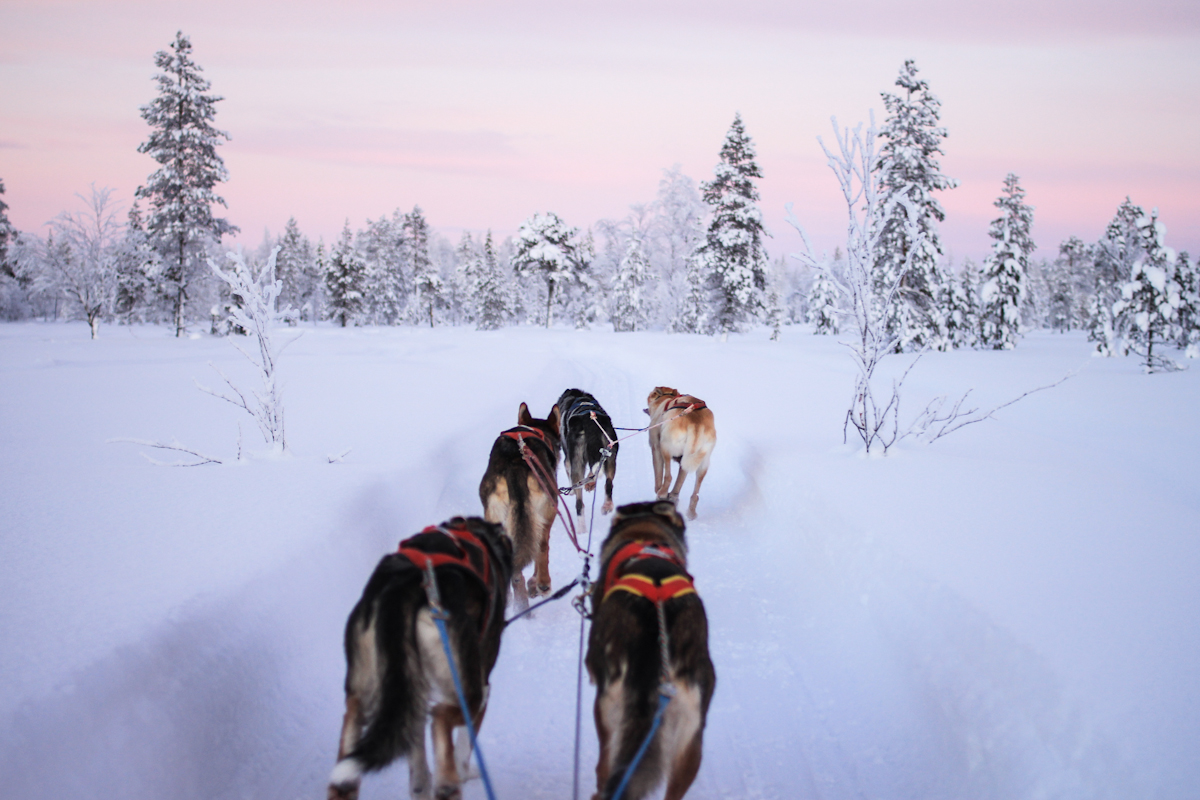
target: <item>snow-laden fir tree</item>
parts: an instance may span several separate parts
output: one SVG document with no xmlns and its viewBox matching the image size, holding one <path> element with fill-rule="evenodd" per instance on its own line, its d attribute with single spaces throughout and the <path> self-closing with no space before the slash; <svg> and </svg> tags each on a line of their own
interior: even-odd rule
<svg viewBox="0 0 1200 800">
<path fill-rule="evenodd" d="M 1078 287 L 1083 279 L 1090 279 L 1091 257 L 1091 247 L 1076 236 L 1071 236 L 1060 244 L 1058 256 L 1051 265 L 1047 275 L 1048 289 L 1047 308 L 1048 324 L 1053 331 L 1065 332 L 1079 327 L 1081 310 L 1078 292 Z"/>
<path fill-rule="evenodd" d="M 568 227 L 554 212 L 536 213 L 521 224 L 516 238 L 512 266 L 516 275 L 540 277 L 546 284 L 545 327 L 550 327 L 552 320 L 552 310 L 557 294 L 561 303 L 570 287 L 590 280 L 584 246 L 579 240 L 579 230 Z"/>
<path fill-rule="evenodd" d="M 146 232 L 139 204 L 135 201 L 128 212 L 123 236 L 117 251 L 117 283 L 113 304 L 113 313 L 125 320 L 127 324 L 155 318 L 154 307 L 148 296 L 153 290 L 162 267 L 161 258 Z"/>
<path fill-rule="evenodd" d="M 435 311 L 448 307 L 444 284 L 430 257 L 429 236 L 429 227 L 419 206 L 414 206 L 413 210 L 404 217 L 404 231 L 413 290 L 410 302 L 410 318 L 415 324 L 427 322 L 432 329 L 435 323 Z"/>
<path fill-rule="evenodd" d="M 330 256 L 326 273 L 327 311 L 329 318 L 338 322 L 343 328 L 349 323 L 356 324 L 361 323 L 366 304 L 367 274 L 366 265 L 355 248 L 354 239 L 347 219 L 342 233 Z"/>
<path fill-rule="evenodd" d="M 396 325 L 403 320 L 410 299 L 411 285 L 411 266 L 404 228 L 405 217 L 397 208 L 390 219 L 384 215 L 373 221 L 368 219 L 366 229 L 357 234 L 357 250 L 363 261 L 366 277 L 365 302 L 364 312 L 375 324 Z"/>
<path fill-rule="evenodd" d="M 171 300 L 177 337 L 184 332 L 189 288 L 193 280 L 208 273 L 205 261 L 207 247 L 225 234 L 238 231 L 227 220 L 213 216 L 213 205 L 227 205 L 213 189 L 229 175 L 215 147 L 230 135 L 213 127 L 215 104 L 224 98 L 206 94 L 212 84 L 201 76 L 201 68 L 191 60 L 192 44 L 180 31 L 168 50 L 157 52 L 154 65 L 163 71 L 156 78 L 159 95 L 140 112 L 152 130 L 148 139 L 138 147 L 138 152 L 150 155 L 160 166 L 136 192 L 137 197 L 147 200 L 146 230 L 163 259 L 159 290 Z"/>
<path fill-rule="evenodd" d="M 483 270 L 483 261 L 480 249 L 469 231 L 464 231 L 455 250 L 456 267 L 452 284 L 452 294 L 451 305 L 456 311 L 458 320 L 463 324 L 475 325 L 478 319 L 478 301 L 476 294 L 481 281 Z"/>
<path fill-rule="evenodd" d="M 1197 272 L 1197 264 L 1191 259 L 1186 251 L 1181 251 L 1176 260 L 1176 278 L 1180 291 L 1180 304 L 1173 336 L 1178 347 L 1184 350 L 1187 358 L 1200 358 L 1200 276 Z"/>
<path fill-rule="evenodd" d="M 693 257 L 694 264 L 706 278 L 709 299 L 706 332 L 725 333 L 740 330 L 764 309 L 762 294 L 766 287 L 767 256 L 763 241 L 766 234 L 758 206 L 759 194 L 754 181 L 763 177 L 755 158 L 754 146 L 738 113 L 734 119 L 720 151 L 720 161 L 715 167 L 713 181 L 702 183 L 703 199 L 713 212 L 703 241 L 698 247 Z M 689 316 L 695 316 L 691 310 L 684 312 Z"/>
<path fill-rule="evenodd" d="M 1165 245 L 1165 226 L 1158 220 L 1156 208 L 1151 214 L 1138 220 L 1141 255 L 1132 267 L 1130 278 L 1121 288 L 1121 298 L 1114 304 L 1113 311 L 1131 349 L 1143 357 L 1146 372 L 1175 369 L 1177 365 L 1162 355 L 1163 346 L 1177 317 L 1182 299 L 1175 272 L 1176 253 Z M 1160 353 L 1153 352 L 1157 344 Z"/>
<path fill-rule="evenodd" d="M 494 247 L 492 233 L 488 229 L 482 248 L 482 261 L 480 279 L 475 294 L 477 312 L 477 329 L 482 330 L 495 330 L 507 325 L 514 315 L 513 302 L 513 283 L 509 272 L 502 263 Z"/>
<path fill-rule="evenodd" d="M 654 312 L 653 292 L 654 288 L 654 272 L 645 251 L 642 232 L 635 227 L 628 238 L 626 249 L 613 280 L 611 319 L 615 332 L 645 330 Z"/>
<path fill-rule="evenodd" d="M 807 301 L 808 313 L 807 320 L 813 327 L 813 334 L 836 335 L 840 332 L 840 321 L 839 294 L 829 271 L 833 267 L 815 269 Z"/>
<path fill-rule="evenodd" d="M 937 156 L 942 154 L 942 140 L 948 136 L 946 128 L 939 126 L 940 102 L 923 79 L 918 78 L 914 61 L 906 60 L 895 83 L 902 91 L 898 94 L 881 93 L 888 115 L 878 135 L 883 141 L 875 167 L 879 171 L 878 226 L 880 236 L 874 273 L 874 290 L 885 320 L 887 334 L 895 339 L 896 352 L 929 349 L 945 350 L 949 344 L 944 313 L 939 303 L 945 278 L 939 265 L 942 252 L 937 225 L 945 219 L 945 212 L 933 193 L 958 186 L 957 181 L 942 174 Z M 918 235 L 915 243 L 910 236 L 909 216 L 914 214 Z M 901 281 L 889 305 L 883 306 L 898 277 Z"/>
<path fill-rule="evenodd" d="M 1142 238 L 1138 222 L 1147 216 L 1144 211 L 1127 197 L 1107 227 L 1104 235 L 1095 246 L 1092 274 L 1093 286 L 1087 303 L 1089 340 L 1096 342 L 1095 354 L 1109 357 L 1124 353 L 1123 333 L 1120 322 L 1114 314 L 1113 307 L 1121 298 L 1121 289 L 1130 279 L 1134 265 L 1142 254 Z"/>
<path fill-rule="evenodd" d="M 1030 235 L 1034 208 L 1024 203 L 1025 194 L 1016 175 L 1010 172 L 1005 178 L 1003 194 L 993 204 L 1001 210 L 1001 216 L 991 223 L 989 235 L 993 240 L 992 252 L 984 262 L 984 281 L 980 291 L 981 309 L 981 346 L 994 349 L 1009 349 L 1014 348 L 1020 335 L 1021 307 L 1025 295 L 1029 257 L 1035 247 Z"/>
<path fill-rule="evenodd" d="M 14 236 L 14 231 L 7 216 L 8 206 L 3 197 L 5 190 L 3 179 L 0 177 L 0 272 L 13 276 L 8 266 L 8 251 L 10 239 Z"/>
<path fill-rule="evenodd" d="M 282 307 L 296 309 L 296 315 L 285 318 L 289 325 L 299 320 L 315 319 L 323 276 L 318 275 L 314 248 L 311 242 L 299 229 L 296 219 L 291 216 L 286 224 L 284 233 L 275 243 L 279 248 L 276 258 L 276 277 L 282 283 L 278 301 Z"/>
<path fill-rule="evenodd" d="M 975 347 L 979 329 L 979 312 L 976 294 L 978 272 L 973 263 L 967 258 L 960 274 L 956 274 L 951 270 L 946 270 L 940 302 L 945 321 L 947 340 L 950 348 Z"/>
</svg>

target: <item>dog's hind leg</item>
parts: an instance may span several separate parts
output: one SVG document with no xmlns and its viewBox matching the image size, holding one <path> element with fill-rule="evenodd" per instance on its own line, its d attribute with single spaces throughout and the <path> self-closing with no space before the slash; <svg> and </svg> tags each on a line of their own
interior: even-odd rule
<svg viewBox="0 0 1200 800">
<path fill-rule="evenodd" d="M 698 730 L 684 748 L 678 753 L 670 766 L 666 791 L 663 800 L 681 800 L 684 796 L 694 781 L 701 763 L 702 749 L 702 731 Z"/>
<path fill-rule="evenodd" d="M 605 493 L 606 499 L 602 507 L 602 514 L 606 515 L 612 512 L 613 506 L 612 491 L 616 468 L 616 453 L 614 444 L 613 449 L 613 454 L 605 461 L 604 468 L 606 478 L 605 483 Z"/>
<path fill-rule="evenodd" d="M 454 748 L 452 734 L 455 727 L 466 725 L 463 711 L 458 706 L 440 702 L 431 709 L 436 778 L 435 800 L 459 800 L 461 796 L 461 789 L 457 767 L 454 757 Z"/>
<path fill-rule="evenodd" d="M 708 468 L 708 463 L 706 460 L 697 470 L 695 474 L 695 482 L 687 513 L 688 520 L 692 520 L 696 519 L 696 510 L 700 487 L 706 475 Z"/>
<path fill-rule="evenodd" d="M 683 484 L 688 474 L 681 463 L 679 466 L 677 479 L 673 487 L 667 495 L 667 499 L 673 503 L 677 503 L 681 490 Z M 670 481 L 669 476 L 667 482 L 669 485 Z"/>
<path fill-rule="evenodd" d="M 347 759 L 347 755 L 353 751 L 361 736 L 363 724 L 361 704 L 357 695 L 351 692 L 347 694 L 342 733 L 339 741 L 337 765 L 331 775 L 327 793 L 328 800 L 357 800 L 363 767 L 356 759 Z"/>
<path fill-rule="evenodd" d="M 455 741 L 455 753 L 460 780 L 464 782 L 480 776 L 479 770 L 472 768 L 472 758 L 473 752 L 469 734 L 465 725 L 457 731 Z M 485 713 L 490 692 L 490 687 L 486 685 L 483 688 L 483 700 L 474 718 L 474 724 L 477 735 L 480 730 Z"/>
<path fill-rule="evenodd" d="M 416 735 L 414 744 L 408 754 L 410 796 L 415 800 L 431 800 L 432 796 L 431 792 L 432 780 L 425 749 L 425 726 L 422 725 Z"/>
</svg>

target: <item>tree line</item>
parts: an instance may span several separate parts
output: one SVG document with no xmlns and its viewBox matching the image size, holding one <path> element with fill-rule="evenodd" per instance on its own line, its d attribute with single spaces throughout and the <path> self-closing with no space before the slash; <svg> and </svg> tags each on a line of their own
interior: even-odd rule
<svg viewBox="0 0 1200 800">
<path fill-rule="evenodd" d="M 740 114 L 727 132 L 712 179 L 698 184 L 676 167 L 665 170 L 654 200 L 632 206 L 628 215 L 581 232 L 550 211 L 530 215 L 512 238 L 466 232 L 455 245 L 432 229 L 419 207 L 382 216 L 353 231 L 348 220 L 336 242 L 314 242 L 302 233 L 295 218 L 248 256 L 261 264 L 276 245 L 280 304 L 293 324 L 330 320 L 339 325 L 470 325 L 482 329 L 566 321 L 580 328 L 609 322 L 617 332 L 650 329 L 723 335 L 765 322 L 776 337 L 782 324 L 806 322 L 818 333 L 838 333 L 848 308 L 833 279 L 846 267 L 839 249 L 817 269 L 768 258 L 757 184 L 763 175 Z M 964 347 L 1013 348 L 1028 328 L 1085 329 L 1103 355 L 1136 352 L 1157 368 L 1167 344 L 1198 355 L 1196 265 L 1166 247 L 1162 223 L 1127 199 L 1098 243 L 1069 238 L 1052 261 L 1033 261 L 1032 212 L 1016 175 L 1007 175 L 991 229 L 992 251 L 979 266 L 967 258 L 957 270 L 946 261 L 937 228 L 946 216 L 935 194 L 956 187 L 937 162 L 947 130 L 939 124 L 940 102 L 909 60 L 895 82 L 901 91 L 881 93 L 887 114 L 873 165 L 881 192 L 872 226 L 877 240 L 871 272 L 878 311 L 897 352 Z M 95 336 L 101 321 L 170 323 L 178 335 L 199 324 L 218 334 L 231 330 L 229 309 L 240 300 L 206 265 L 236 227 L 213 212 L 226 204 L 214 189 L 229 176 L 216 148 L 230 136 L 214 126 L 218 98 L 191 56 L 191 41 L 180 31 L 169 48 L 155 55 L 157 96 L 140 111 L 151 132 L 138 149 L 158 162 L 122 222 L 110 189 L 94 187 L 78 211 L 61 213 L 42 236 L 12 230 L 0 196 L 0 313 L 7 319 L 76 317 L 88 320 Z"/>
</svg>

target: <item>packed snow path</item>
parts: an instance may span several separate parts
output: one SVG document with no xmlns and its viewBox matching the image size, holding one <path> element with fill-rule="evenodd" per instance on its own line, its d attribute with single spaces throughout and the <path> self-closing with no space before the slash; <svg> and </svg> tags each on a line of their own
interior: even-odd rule
<svg viewBox="0 0 1200 800">
<path fill-rule="evenodd" d="M 476 490 L 494 436 L 514 423 L 521 400 L 541 416 L 568 386 L 592 390 L 620 426 L 641 425 L 648 389 L 666 384 L 703 397 L 715 412 L 719 441 L 689 537 L 692 569 L 707 607 L 718 682 L 693 798 L 1186 798 L 1200 785 L 1200 497 L 1198 477 L 1200 370 L 1145 377 L 1132 359 L 1089 359 L 1082 336 L 1033 335 L 1012 352 L 931 353 L 912 372 L 905 399 L 910 411 L 936 393 L 975 390 L 985 408 L 1081 367 L 1080 375 L 931 446 L 913 445 L 870 460 L 841 445 L 841 417 L 852 382 L 850 358 L 832 339 L 789 331 L 775 344 L 759 333 L 718 341 L 702 337 L 552 330 L 307 329 L 281 360 L 291 457 L 188 469 L 156 468 L 111 437 L 174 439 L 221 458 L 235 455 L 239 421 L 249 450 L 260 447 L 251 423 L 191 384 L 214 382 L 207 360 L 248 383 L 239 355 L 222 339 L 177 340 L 160 328 L 109 329 L 92 343 L 85 325 L 0 325 L 0 442 L 5 456 L 0 485 L 0 770 L 7 796 L 61 798 L 317 798 L 333 763 L 342 709 L 341 626 L 378 558 L 419 527 L 480 508 Z M 570 797 L 578 617 L 564 599 L 507 632 L 481 737 L 500 799 Z M 615 489 L 618 504 L 651 496 L 650 458 L 641 436 L 621 446 Z M 365 781 L 363 800 L 407 796 L 403 764 Z M 575 577 L 581 563 L 556 525 L 550 563 L 558 587 Z M 583 790 L 590 797 L 597 746 L 585 687 Z M 465 797 L 484 797 L 479 780 L 470 782 Z"/>
</svg>

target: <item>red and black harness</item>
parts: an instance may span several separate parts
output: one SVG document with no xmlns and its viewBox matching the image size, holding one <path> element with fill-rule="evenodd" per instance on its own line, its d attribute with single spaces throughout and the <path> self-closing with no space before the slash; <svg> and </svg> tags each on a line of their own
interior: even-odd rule
<svg viewBox="0 0 1200 800">
<path fill-rule="evenodd" d="M 636 560 L 653 558 L 667 561 L 683 569 L 682 559 L 669 547 L 648 541 L 632 541 L 619 548 L 611 559 L 601 587 L 601 602 L 617 591 L 625 591 L 647 599 L 659 606 L 666 601 L 687 594 L 696 594 L 692 577 L 686 571 L 657 580 L 648 576 L 634 572 L 617 577 L 621 569 L 628 563 Z"/>
<path fill-rule="evenodd" d="M 706 408 L 708 407 L 705 402 L 697 399 L 692 402 L 685 402 L 682 396 L 676 396 L 676 399 L 664 409 L 664 411 L 681 410 L 685 413 Z"/>
<path fill-rule="evenodd" d="M 440 533 L 455 546 L 456 553 L 429 552 L 412 546 L 415 536 L 401 541 L 397 553 L 405 558 L 424 572 L 429 573 L 437 567 L 448 565 L 458 566 L 473 575 L 484 585 L 488 599 L 488 606 L 481 627 L 486 628 L 487 620 L 491 617 L 494 600 L 490 554 L 486 545 L 474 534 L 465 527 L 427 526 L 417 536 Z"/>
<path fill-rule="evenodd" d="M 562 520 L 564 528 L 571 542 L 580 553 L 586 552 L 579 545 L 577 531 L 569 514 L 564 514 L 560 505 L 560 492 L 557 486 L 557 464 L 553 463 L 554 468 L 553 472 L 541 459 L 536 457 L 525 443 L 526 438 L 538 441 L 547 448 L 553 461 L 557 446 L 552 444 L 545 432 L 537 428 L 521 424 L 514 428 L 502 432 L 501 436 L 516 441 L 523 458 L 548 497 L 553 497 L 557 516 Z"/>
</svg>

